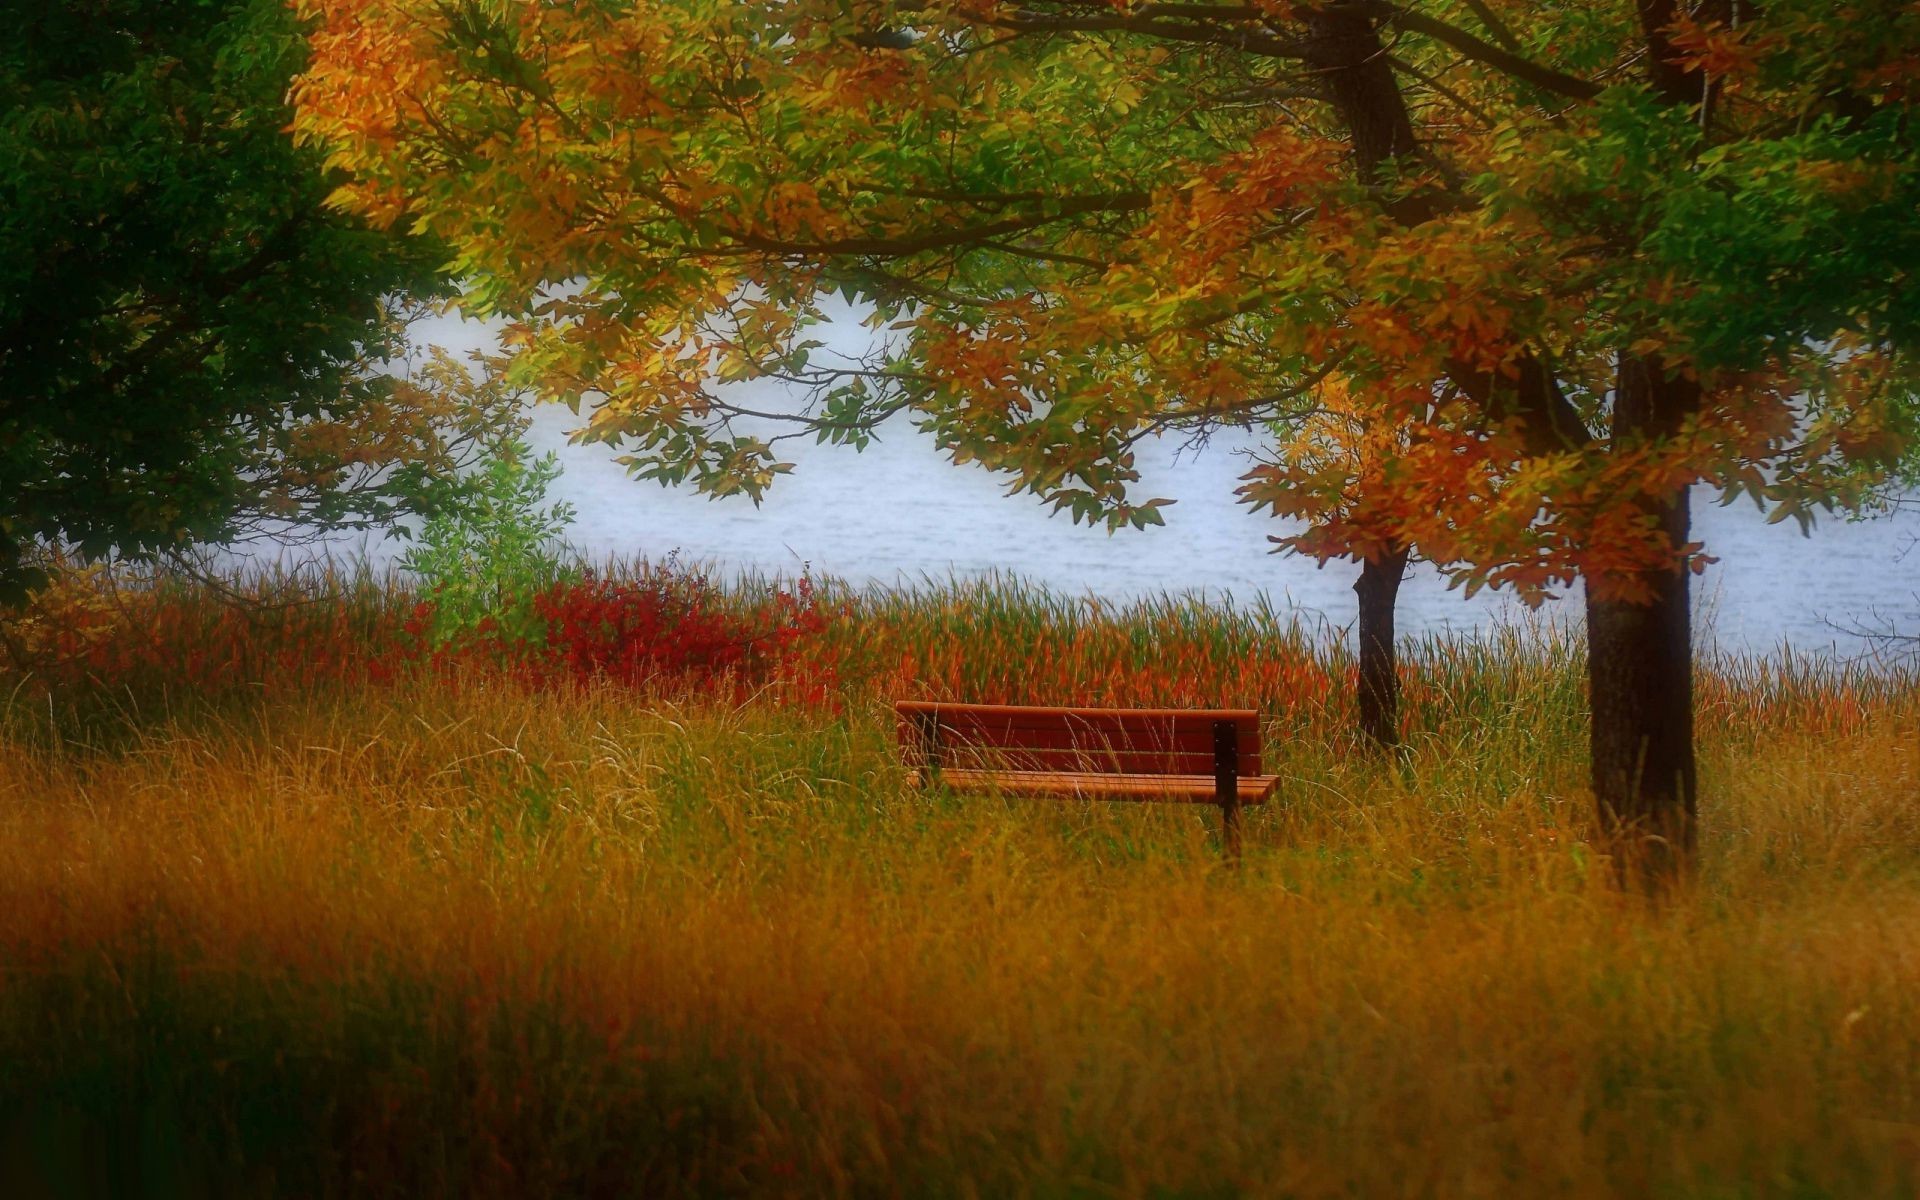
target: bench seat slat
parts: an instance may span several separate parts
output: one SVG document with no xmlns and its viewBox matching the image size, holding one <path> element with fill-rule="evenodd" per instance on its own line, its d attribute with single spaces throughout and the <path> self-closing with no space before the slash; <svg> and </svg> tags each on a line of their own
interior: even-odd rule
<svg viewBox="0 0 1920 1200">
<path fill-rule="evenodd" d="M 893 708 L 905 723 L 927 714 L 965 739 L 1005 743 L 1034 735 L 1066 734 L 1083 739 L 1090 737 L 1129 742 L 1158 749 L 1210 751 L 1214 721 L 1233 720 L 1244 736 L 1257 735 L 1258 713 L 1253 710 L 1139 710 L 957 704 L 938 702 L 897 701 Z"/>
<path fill-rule="evenodd" d="M 1129 725 L 1141 719 L 1209 723 L 1220 718 L 1256 722 L 1260 714 L 1258 709 L 1120 708 L 994 704 L 945 701 L 895 700 L 893 706 L 898 712 L 937 712 L 944 716 L 953 714 L 998 715 L 1018 720 L 1069 715 L 1090 720 L 1112 720 Z"/>
<path fill-rule="evenodd" d="M 1047 765 L 1046 769 L 1075 769 L 1075 754 L 1088 755 L 1098 770 L 1118 760 L 1121 768 L 1134 755 L 1155 764 L 1138 766 L 1139 771 L 1170 771 L 1174 773 L 1200 773 L 1212 770 L 1214 759 L 1212 728 L 1175 739 L 1155 735 L 1156 731 L 1133 731 L 1131 736 L 1058 727 L 1026 729 L 981 728 L 948 721 L 944 715 L 939 720 L 942 744 L 1027 755 Z M 1260 748 L 1256 731 L 1242 730 L 1236 762 L 1240 773 L 1260 775 Z M 896 733 L 902 745 L 914 744 L 918 730 L 906 720 L 897 723 Z"/>
<path fill-rule="evenodd" d="M 1042 717 L 1018 721 L 993 716 L 983 717 L 943 712 L 936 714 L 939 724 L 970 739 L 1003 743 L 1028 743 L 1035 738 L 1049 739 L 1066 738 L 1117 741 L 1164 749 L 1205 750 L 1211 746 L 1212 723 L 1190 723 L 1183 726 L 1163 721 L 1119 725 L 1109 722 L 1092 723 L 1065 716 L 1049 718 Z"/>
<path fill-rule="evenodd" d="M 962 746 L 943 747 L 940 765 L 949 768 L 1057 773 L 1108 772 L 1126 774 L 1212 775 L 1216 764 L 1211 755 L 1187 754 L 1172 755 L 1147 751 L 1110 752 L 1096 747 L 1079 750 Z M 1238 775 L 1259 775 L 1257 759 L 1244 755 L 1238 757 Z"/>
<path fill-rule="evenodd" d="M 967 769 L 944 769 L 939 772 L 940 783 L 958 789 L 996 789 L 1007 795 L 1079 797 L 1091 799 L 1169 802 L 1217 803 L 1213 775 L 1126 774 L 1109 772 L 1007 772 Z M 1241 805 L 1263 804 L 1273 790 L 1279 776 L 1240 776 L 1236 784 Z"/>
<path fill-rule="evenodd" d="M 937 727 L 942 760 L 957 749 L 1013 751 L 1021 769 L 1063 771 L 1111 770 L 1120 773 L 1211 774 L 1215 764 L 1215 728 L 1218 721 L 1233 721 L 1237 734 L 1236 772 L 1245 776 L 1263 775 L 1257 712 L 1250 710 L 1140 710 L 963 704 L 902 700 L 895 705 L 900 743 L 916 754 L 924 744 L 923 728 Z M 952 765 L 987 769 L 997 764 L 991 761 L 954 761 Z"/>
<path fill-rule="evenodd" d="M 995 719 L 983 721 L 942 712 L 936 716 L 939 725 L 961 739 L 982 744 L 1039 747 L 1070 747 L 1083 745 L 1131 747 L 1161 751 L 1211 753 L 1213 732 L 1211 724 L 1183 730 L 1157 723 L 1114 729 L 1075 725 L 1065 719 L 1039 720 L 1016 724 Z M 913 727 L 914 718 L 904 714 L 897 724 L 902 728 Z"/>
</svg>

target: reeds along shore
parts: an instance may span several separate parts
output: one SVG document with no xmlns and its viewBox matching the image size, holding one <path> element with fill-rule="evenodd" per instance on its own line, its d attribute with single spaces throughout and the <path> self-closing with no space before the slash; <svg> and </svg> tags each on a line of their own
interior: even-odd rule
<svg viewBox="0 0 1920 1200">
<path fill-rule="evenodd" d="M 9 1195 L 637 1195 L 1895 1197 L 1920 1191 L 1920 690 L 1912 673 L 1749 658 L 1701 663 L 1703 866 L 1683 901 L 1654 912 L 1615 893 L 1586 839 L 1580 645 L 1548 628 L 1406 645 L 1405 761 L 1373 760 L 1353 740 L 1348 656 L 1270 611 L 1232 612 L 1171 600 L 1113 612 L 996 582 L 860 595 L 830 581 L 777 602 L 752 580 L 676 602 L 767 651 L 662 658 L 648 686 L 411 651 L 405 625 L 420 597 L 367 576 L 227 581 L 270 606 L 242 614 L 194 583 L 76 584 L 20 645 L 44 656 L 0 684 L 0 1190 Z M 1032 803 L 917 793 L 898 764 L 887 702 L 899 694 L 1008 701 L 1259 706 L 1284 802 L 1247 813 L 1244 869 L 1221 868 L 1206 808 Z"/>
</svg>

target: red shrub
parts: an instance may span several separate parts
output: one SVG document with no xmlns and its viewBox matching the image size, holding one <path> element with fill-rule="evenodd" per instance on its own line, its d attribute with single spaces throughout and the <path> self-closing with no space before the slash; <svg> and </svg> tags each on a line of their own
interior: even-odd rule
<svg viewBox="0 0 1920 1200">
<path fill-rule="evenodd" d="M 534 686 L 559 686 L 605 681 L 633 688 L 695 685 L 725 688 L 736 701 L 770 686 L 782 700 L 837 708 L 837 674 L 817 636 L 826 628 L 827 615 L 819 609 L 810 579 L 802 577 L 793 592 L 774 590 L 763 605 L 738 614 L 720 605 L 707 582 L 654 572 L 639 580 L 601 578 L 589 572 L 582 579 L 557 583 L 532 597 L 531 609 L 544 633 L 533 641 L 517 641 L 486 621 L 468 639 L 426 652 L 432 602 L 418 604 L 406 626 L 419 656 L 434 666 L 477 665 L 502 670 Z"/>
</svg>

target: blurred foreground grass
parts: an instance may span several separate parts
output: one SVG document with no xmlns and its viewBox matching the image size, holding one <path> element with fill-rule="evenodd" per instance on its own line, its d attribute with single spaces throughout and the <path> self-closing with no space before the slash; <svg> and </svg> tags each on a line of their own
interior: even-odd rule
<svg viewBox="0 0 1920 1200">
<path fill-rule="evenodd" d="M 815 650 L 839 669 L 832 704 L 791 704 L 772 685 L 740 704 L 689 678 L 641 695 L 605 686 L 539 692 L 478 671 L 276 689 L 231 667 L 220 688 L 171 686 L 162 674 L 49 691 L 24 673 L 0 681 L 0 1022 L 0 1193 L 8 1195 L 641 1195 L 1892 1197 L 1920 1190 L 1920 698 L 1911 674 L 1732 658 L 1702 664 L 1703 867 L 1689 896 L 1661 913 L 1616 896 L 1587 844 L 1579 646 L 1547 627 L 1409 646 L 1406 761 L 1386 764 L 1356 752 L 1345 655 L 1270 612 L 1228 612 L 1174 600 L 1113 612 L 996 583 L 863 596 L 827 582 L 834 617 Z M 1246 704 L 1262 707 L 1284 801 L 1248 814 L 1245 869 L 1221 867 L 1208 808 L 1052 804 L 916 793 L 897 764 L 888 700 L 903 695 L 1056 702 Z M 285 669 L 275 647 L 352 657 L 301 637 L 370 639 L 412 601 L 392 582 L 253 580 L 319 601 L 252 624 L 262 671 Z M 100 638 L 165 638 L 181 661 L 225 619 L 187 583 L 124 602 Z M 158 592 L 207 620 L 152 622 Z"/>
</svg>

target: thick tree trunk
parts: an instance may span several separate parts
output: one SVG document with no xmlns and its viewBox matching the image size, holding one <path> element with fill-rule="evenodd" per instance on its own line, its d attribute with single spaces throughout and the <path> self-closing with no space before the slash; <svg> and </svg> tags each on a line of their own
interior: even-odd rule
<svg viewBox="0 0 1920 1200">
<path fill-rule="evenodd" d="M 1654 593 L 1649 604 L 1591 597 L 1593 588 L 1608 581 L 1590 577 L 1587 608 L 1591 718 L 1591 775 L 1602 839 L 1610 849 L 1623 880 L 1655 893 L 1680 880 L 1689 870 L 1696 841 L 1697 779 L 1693 739 L 1690 573 L 1679 561 L 1647 574 L 1640 579 Z M 1669 376 L 1659 358 L 1623 355 L 1616 392 L 1613 443 L 1655 440 L 1675 432 L 1686 415 L 1697 410 L 1701 390 L 1692 380 Z M 1685 487 L 1642 501 L 1675 551 L 1689 541 L 1690 507 Z"/>
<path fill-rule="evenodd" d="M 1696 841 L 1697 779 L 1693 740 L 1689 573 L 1677 559 L 1671 566 L 1641 578 L 1652 592 L 1652 602 L 1639 605 L 1590 598 L 1594 584 L 1607 582 L 1589 575 L 1588 623 L 1592 778 L 1602 835 L 1610 845 L 1622 880 L 1658 893 L 1691 870 Z M 1620 354 L 1611 439 L 1616 451 L 1672 437 L 1702 403 L 1699 383 L 1670 372 L 1659 355 Z M 1676 51 L 1670 33 L 1682 10 L 1676 0 L 1637 0 L 1647 48 L 1646 70 L 1656 93 L 1669 105 L 1683 107 L 1713 99 L 1697 66 Z M 1676 551 L 1687 543 L 1691 518 L 1685 486 L 1664 495 L 1649 495 L 1641 502 Z"/>
<path fill-rule="evenodd" d="M 1678 563 L 1648 579 L 1654 603 L 1637 607 L 1612 600 L 1589 603 L 1589 667 L 1592 708 L 1592 777 L 1603 831 L 1616 846 L 1621 872 L 1657 890 L 1687 870 L 1695 839 L 1696 781 L 1692 741 L 1690 616 L 1687 574 Z M 1363 180 L 1384 164 L 1419 153 L 1418 142 L 1376 22 L 1349 10 L 1303 9 L 1310 36 L 1307 57 L 1351 137 Z M 1523 353 L 1511 386 L 1460 363 L 1447 365 L 1453 381 L 1494 415 L 1522 418 L 1531 454 L 1583 449 L 1593 441 L 1592 433 L 1560 393 L 1546 364 Z M 1622 354 L 1611 439 L 1615 449 L 1671 436 L 1699 406 L 1701 392 L 1695 381 L 1669 377 L 1659 357 Z M 1671 43 L 1670 31 L 1680 11 L 1677 0 L 1638 0 L 1650 78 L 1663 101 L 1680 106 L 1712 98 L 1698 71 Z M 1689 519 L 1685 489 L 1642 501 L 1677 548 L 1686 543 Z M 1392 214 L 1405 225 L 1416 225 L 1434 216 L 1437 202 L 1430 194 L 1417 193 L 1394 202 Z"/>
<path fill-rule="evenodd" d="M 1409 559 L 1410 550 L 1404 547 L 1363 561 L 1361 573 L 1354 586 L 1358 599 L 1358 654 L 1359 662 L 1358 715 L 1361 731 L 1378 748 L 1389 751 L 1398 745 L 1398 689 L 1395 622 L 1397 594 Z"/>
<path fill-rule="evenodd" d="M 1624 879 L 1656 891 L 1686 874 L 1695 848 L 1697 809 L 1696 770 L 1693 740 L 1689 574 L 1677 569 L 1661 577 L 1653 604 L 1588 599 L 1587 608 L 1591 718 L 1591 773 L 1601 830 Z M 1685 533 L 1689 503 L 1684 490 L 1666 506 L 1665 523 Z"/>
</svg>

